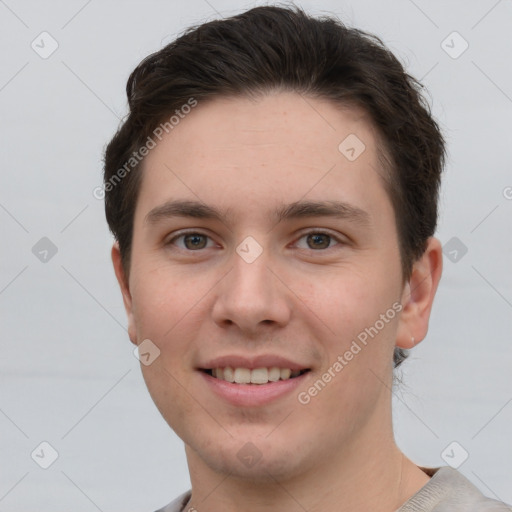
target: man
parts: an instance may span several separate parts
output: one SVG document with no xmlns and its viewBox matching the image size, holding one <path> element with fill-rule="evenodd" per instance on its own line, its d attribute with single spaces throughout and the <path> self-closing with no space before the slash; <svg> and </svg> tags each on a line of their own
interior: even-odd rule
<svg viewBox="0 0 512 512">
<path fill-rule="evenodd" d="M 131 74 L 127 86 L 130 114 L 105 151 L 106 216 L 116 240 L 111 254 L 128 316 L 129 337 L 139 348 L 143 374 L 152 397 L 169 426 L 184 440 L 192 488 L 161 511 L 360 511 L 509 510 L 506 505 L 485 497 L 454 468 L 419 468 L 400 451 L 393 438 L 391 407 L 393 370 L 426 335 L 430 313 L 442 270 L 442 247 L 434 236 L 437 220 L 437 199 L 445 153 L 443 137 L 422 99 L 418 85 L 377 38 L 346 27 L 334 19 L 313 19 L 299 9 L 259 7 L 240 15 L 194 28 L 160 51 L 146 58 Z"/>
</svg>

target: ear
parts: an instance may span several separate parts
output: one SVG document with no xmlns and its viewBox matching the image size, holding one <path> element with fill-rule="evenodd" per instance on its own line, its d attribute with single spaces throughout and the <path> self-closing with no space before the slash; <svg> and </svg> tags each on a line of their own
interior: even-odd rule
<svg viewBox="0 0 512 512">
<path fill-rule="evenodd" d="M 113 245 L 111 252 L 112 260 L 116 277 L 120 287 L 128 320 L 128 331 L 129 337 L 132 343 L 137 344 L 136 330 L 135 325 L 132 302 L 128 279 L 126 278 L 122 262 L 120 250 L 117 240 Z"/>
<path fill-rule="evenodd" d="M 400 318 L 396 342 L 396 346 L 405 349 L 411 349 L 425 338 L 428 331 L 428 325 L 434 298 L 442 273 L 442 247 L 440 241 L 434 237 L 430 237 L 425 251 L 421 258 L 414 263 L 410 280 L 404 287 L 401 300 L 403 307 Z"/>
</svg>

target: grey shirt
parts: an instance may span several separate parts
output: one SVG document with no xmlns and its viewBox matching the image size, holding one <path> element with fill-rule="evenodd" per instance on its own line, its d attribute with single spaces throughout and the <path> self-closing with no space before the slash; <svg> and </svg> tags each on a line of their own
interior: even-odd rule
<svg viewBox="0 0 512 512">
<path fill-rule="evenodd" d="M 512 508 L 504 503 L 486 497 L 465 477 L 453 468 L 448 466 L 439 468 L 420 468 L 432 478 L 424 486 L 395 512 L 512 512 Z M 187 512 L 186 506 L 192 491 L 187 491 L 165 507 L 156 512 Z M 205 510 L 199 512 L 209 512 Z"/>
</svg>

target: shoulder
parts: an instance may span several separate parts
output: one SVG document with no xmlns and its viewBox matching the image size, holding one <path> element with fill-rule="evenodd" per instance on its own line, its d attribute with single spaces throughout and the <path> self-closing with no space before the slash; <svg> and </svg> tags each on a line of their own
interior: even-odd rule
<svg viewBox="0 0 512 512">
<path fill-rule="evenodd" d="M 502 502 L 486 497 L 463 475 L 453 468 L 448 466 L 439 468 L 420 468 L 432 477 L 430 481 L 406 502 L 397 512 L 512 512 L 512 507 Z"/>
<path fill-rule="evenodd" d="M 430 481 L 414 495 L 401 507 L 395 512 L 512 512 L 512 507 L 502 502 L 486 497 L 463 475 L 451 467 L 447 466 L 439 468 L 420 468 L 431 477 Z M 191 495 L 190 490 L 179 496 L 166 506 L 155 512 L 188 512 L 184 509 Z"/>
<path fill-rule="evenodd" d="M 191 495 L 191 491 L 189 490 L 179 496 L 174 500 L 166 506 L 156 511 L 157 512 L 187 512 L 183 510 L 189 499 Z"/>
</svg>

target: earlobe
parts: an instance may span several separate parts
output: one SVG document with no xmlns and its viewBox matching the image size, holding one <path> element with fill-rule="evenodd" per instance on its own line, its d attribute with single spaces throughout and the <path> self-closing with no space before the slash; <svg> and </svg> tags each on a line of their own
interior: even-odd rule
<svg viewBox="0 0 512 512">
<path fill-rule="evenodd" d="M 397 347 L 408 349 L 412 348 L 424 339 L 428 331 L 428 325 L 433 302 L 442 273 L 442 248 L 439 239 L 432 237 L 428 240 L 427 248 L 421 258 L 414 263 L 411 278 L 404 288 L 402 296 L 403 309 L 401 313 L 396 342 Z"/>
<path fill-rule="evenodd" d="M 129 337 L 133 344 L 137 344 L 137 340 L 133 310 L 133 305 L 128 280 L 125 274 L 118 242 L 116 241 L 113 245 L 111 252 L 111 256 L 116 277 L 119 284 L 128 321 L 128 331 Z"/>
</svg>

